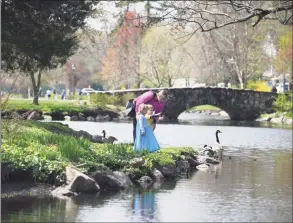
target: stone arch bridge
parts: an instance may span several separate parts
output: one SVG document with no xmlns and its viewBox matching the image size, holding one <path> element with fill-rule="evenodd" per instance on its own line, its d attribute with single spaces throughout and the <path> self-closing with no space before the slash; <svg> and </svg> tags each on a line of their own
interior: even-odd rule
<svg viewBox="0 0 293 223">
<path fill-rule="evenodd" d="M 162 88 L 140 89 L 133 89 L 109 91 L 98 91 L 97 93 L 113 94 L 119 96 L 131 93 L 135 94 L 137 96 L 147 91 L 152 90 L 156 92 L 163 89 L 167 91 L 167 98 L 164 110 L 164 117 L 171 120 L 176 120 L 181 113 L 195 106 L 203 105 L 207 104 L 216 106 L 225 111 L 232 120 L 254 120 L 259 117 L 261 113 L 269 112 L 272 111 L 272 104 L 277 94 L 275 93 L 241 89 L 210 87 L 197 87 L 195 88 Z"/>
</svg>

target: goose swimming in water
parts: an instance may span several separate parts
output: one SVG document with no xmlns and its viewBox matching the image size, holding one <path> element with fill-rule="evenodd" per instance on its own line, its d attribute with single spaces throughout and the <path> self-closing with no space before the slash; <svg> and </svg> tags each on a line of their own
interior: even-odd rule
<svg viewBox="0 0 293 223">
<path fill-rule="evenodd" d="M 104 130 L 102 131 L 103 137 L 102 138 L 102 142 L 106 143 L 110 143 L 112 144 L 115 142 L 113 141 L 118 141 L 117 138 L 116 138 L 112 136 L 108 136 L 110 137 L 106 138 L 106 131 Z"/>
<path fill-rule="evenodd" d="M 215 149 L 219 150 L 223 150 L 223 147 L 220 143 L 218 135 L 219 133 L 223 133 L 219 130 L 217 130 L 216 133 L 216 141 L 217 143 L 214 147 L 214 151 Z"/>
<path fill-rule="evenodd" d="M 203 155 L 211 157 L 217 157 L 215 156 L 219 157 L 219 154 L 222 152 L 223 148 L 221 144 L 220 143 L 219 139 L 218 134 L 222 132 L 219 130 L 217 130 L 216 133 L 216 145 L 212 146 L 204 145 L 204 150 L 200 153 Z"/>
<path fill-rule="evenodd" d="M 219 130 L 217 130 L 216 133 L 216 145 L 215 145 L 212 147 L 215 153 L 215 156 L 219 157 L 218 158 L 222 157 L 222 151 L 224 150 L 222 144 L 221 146 L 220 141 L 218 135 L 219 133 L 223 133 Z"/>
<path fill-rule="evenodd" d="M 205 145 L 203 147 L 204 149 L 201 153 L 202 155 L 212 157 L 214 156 L 214 149 L 213 151 L 212 147 Z"/>
</svg>

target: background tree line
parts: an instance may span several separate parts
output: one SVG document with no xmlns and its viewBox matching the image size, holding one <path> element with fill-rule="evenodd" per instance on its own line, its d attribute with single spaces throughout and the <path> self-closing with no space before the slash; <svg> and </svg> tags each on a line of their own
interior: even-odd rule
<svg viewBox="0 0 293 223">
<path fill-rule="evenodd" d="M 27 88 L 31 86 L 34 94 L 34 103 L 37 104 L 40 88 L 82 88 L 90 85 L 96 89 L 102 85 L 108 89 L 114 89 L 144 87 L 172 87 L 178 78 L 185 79 L 196 78 L 197 82 L 209 85 L 215 85 L 220 82 L 230 81 L 234 86 L 246 88 L 249 81 L 253 81 L 263 79 L 263 73 L 272 67 L 277 73 L 289 73 L 292 77 L 292 1 L 246 1 L 181 1 L 177 2 L 171 1 L 154 2 L 150 1 L 116 1 L 116 6 L 119 10 L 115 17 L 116 22 L 114 28 L 107 19 L 107 7 L 100 2 L 76 1 L 38 1 L 2 0 L 1 5 L 2 29 L 2 44 L 1 73 L 2 90 L 13 85 L 16 91 L 23 94 L 27 92 Z M 88 26 L 87 18 L 95 18 L 101 23 L 103 28 L 95 29 Z M 144 4 L 145 10 L 139 13 L 130 9 L 133 4 Z M 76 70 L 72 71 L 72 64 L 76 64 Z M 16 76 L 18 81 L 14 81 Z"/>
</svg>

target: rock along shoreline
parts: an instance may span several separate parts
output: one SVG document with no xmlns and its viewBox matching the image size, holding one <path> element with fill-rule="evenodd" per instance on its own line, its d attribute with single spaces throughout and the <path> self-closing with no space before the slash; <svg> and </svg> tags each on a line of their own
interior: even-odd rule
<svg viewBox="0 0 293 223">
<path fill-rule="evenodd" d="M 199 158 L 202 156 L 197 156 L 197 151 L 192 152 L 182 152 L 182 155 L 176 160 L 174 164 L 161 165 L 157 165 L 149 172 L 145 172 L 139 175 L 126 171 L 114 171 L 109 168 L 104 166 L 84 173 L 74 166 L 67 166 L 65 174 L 66 178 L 65 182 L 62 186 L 58 187 L 51 192 L 52 196 L 64 199 L 84 193 L 94 193 L 102 191 L 118 191 L 136 187 L 149 188 L 155 183 L 162 182 L 165 180 L 175 180 L 179 178 L 188 176 L 189 173 L 199 165 L 206 161 Z M 142 158 L 134 158 L 131 162 L 133 167 L 138 168 L 143 168 L 147 161 Z M 219 162 L 219 161 L 211 159 L 214 164 Z"/>
</svg>

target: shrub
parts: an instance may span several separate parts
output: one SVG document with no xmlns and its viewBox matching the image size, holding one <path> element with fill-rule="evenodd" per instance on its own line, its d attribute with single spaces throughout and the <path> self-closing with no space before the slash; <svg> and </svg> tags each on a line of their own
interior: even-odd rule
<svg viewBox="0 0 293 223">
<path fill-rule="evenodd" d="M 105 106 L 111 102 L 109 95 L 108 95 L 104 93 L 100 93 L 102 94 L 97 94 L 91 95 L 90 100 L 91 104 L 97 108 L 103 108 L 103 109 L 107 107 Z"/>
<path fill-rule="evenodd" d="M 270 92 L 271 90 L 271 88 L 263 81 L 255 81 L 249 80 L 247 84 L 247 89 L 255 90 L 259 91 Z"/>
<path fill-rule="evenodd" d="M 105 108 L 107 104 L 108 105 L 122 106 L 124 107 L 128 101 L 128 100 L 132 99 L 136 97 L 135 94 L 131 93 L 129 93 L 122 95 L 117 95 L 113 94 L 111 95 L 103 93 L 98 93 L 100 94 L 91 95 L 91 96 L 90 100 L 92 104 L 98 108 Z"/>
<path fill-rule="evenodd" d="M 276 100 L 273 104 L 274 109 L 278 112 L 292 112 L 293 106 L 292 107 L 293 98 L 293 94 L 291 91 L 290 93 L 284 94 L 279 94 L 276 99 Z"/>
</svg>

